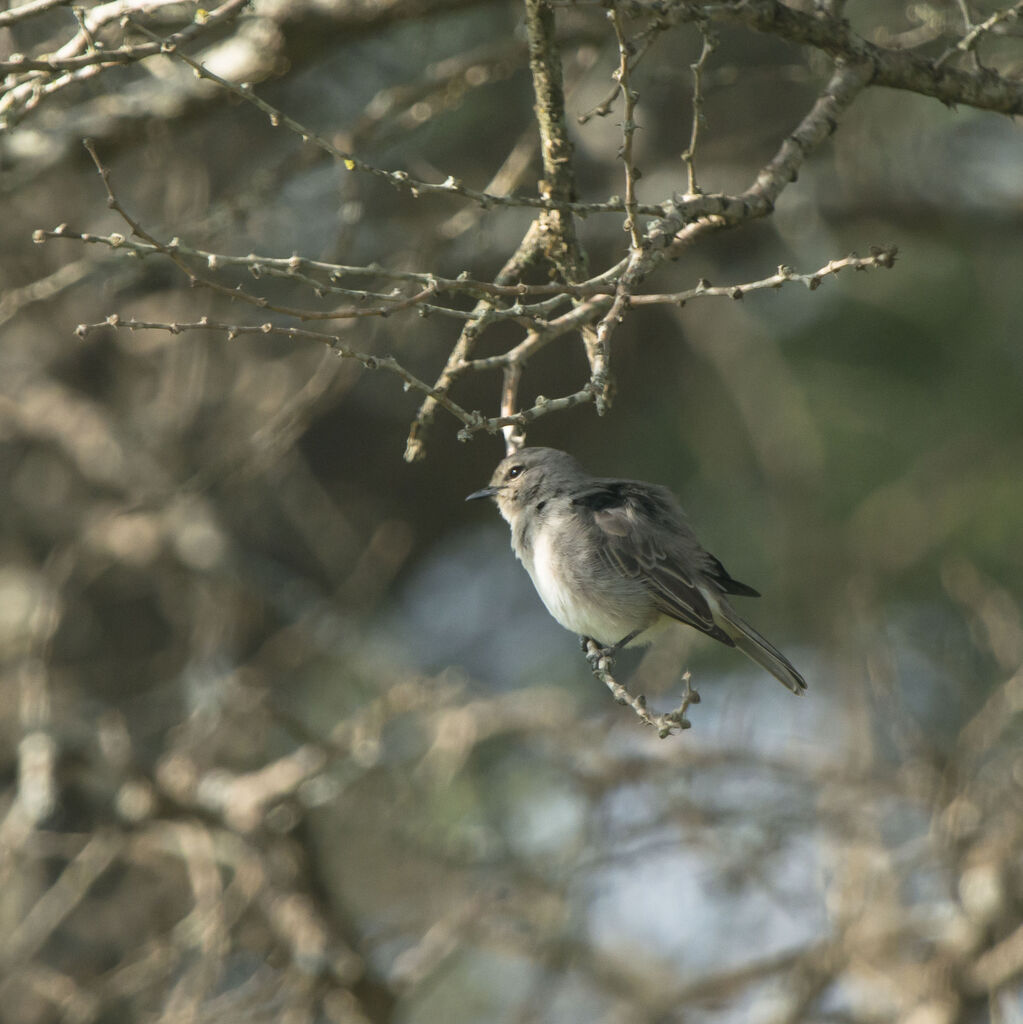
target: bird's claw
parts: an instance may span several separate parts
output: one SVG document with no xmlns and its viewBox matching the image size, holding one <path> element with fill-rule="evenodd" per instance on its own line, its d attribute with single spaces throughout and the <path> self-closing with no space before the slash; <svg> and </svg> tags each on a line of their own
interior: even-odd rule
<svg viewBox="0 0 1023 1024">
<path fill-rule="evenodd" d="M 583 635 L 579 636 L 581 648 L 594 668 L 602 659 L 611 664 L 616 660 L 617 654 L 642 632 L 642 629 L 636 629 L 628 634 L 616 643 L 608 646 L 602 646 L 595 639 Z"/>
<path fill-rule="evenodd" d="M 580 645 L 583 652 L 592 669 L 596 671 L 603 661 L 605 667 L 609 667 L 614 661 L 621 645 L 602 646 L 590 637 L 580 636 Z"/>
</svg>

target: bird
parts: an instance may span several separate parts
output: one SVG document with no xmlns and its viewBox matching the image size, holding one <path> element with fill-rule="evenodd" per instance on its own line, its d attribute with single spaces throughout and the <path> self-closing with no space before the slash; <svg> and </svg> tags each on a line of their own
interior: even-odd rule
<svg viewBox="0 0 1023 1024">
<path fill-rule="evenodd" d="M 681 622 L 746 655 L 797 695 L 805 692 L 808 684 L 787 658 L 733 609 L 730 596 L 759 597 L 758 591 L 732 578 L 720 561 L 700 544 L 674 494 L 664 486 L 635 480 L 592 477 L 570 453 L 547 447 L 523 447 L 501 460 L 488 486 L 467 496 L 466 501 L 491 498 L 510 527 L 512 549 L 525 568 L 548 611 L 561 626 L 579 635 L 585 650 L 592 639 L 601 655 L 612 657 L 637 638 L 643 644 L 674 622 Z"/>
</svg>

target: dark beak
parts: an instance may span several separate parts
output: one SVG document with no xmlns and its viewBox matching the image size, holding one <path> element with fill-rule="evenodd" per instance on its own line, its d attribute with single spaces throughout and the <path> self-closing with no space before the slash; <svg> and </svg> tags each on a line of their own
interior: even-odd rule
<svg viewBox="0 0 1023 1024">
<path fill-rule="evenodd" d="M 493 497 L 499 492 L 500 488 L 496 487 L 487 487 L 471 494 L 466 497 L 464 501 L 469 501 L 486 498 Z"/>
</svg>

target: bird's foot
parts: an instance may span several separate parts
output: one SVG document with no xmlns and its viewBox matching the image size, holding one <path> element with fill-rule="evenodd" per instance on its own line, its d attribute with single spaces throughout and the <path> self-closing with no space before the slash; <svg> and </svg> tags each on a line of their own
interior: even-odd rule
<svg viewBox="0 0 1023 1024">
<path fill-rule="evenodd" d="M 607 646 L 600 645 L 595 639 L 585 636 L 579 636 L 581 648 L 593 668 L 602 660 L 609 664 L 613 664 L 619 652 L 627 646 L 642 630 L 638 629 L 629 633 L 615 644 Z"/>
<path fill-rule="evenodd" d="M 598 672 L 602 666 L 607 668 L 613 663 L 615 651 L 613 647 L 603 647 L 598 642 L 587 636 L 579 636 L 580 646 L 593 672 Z"/>
</svg>

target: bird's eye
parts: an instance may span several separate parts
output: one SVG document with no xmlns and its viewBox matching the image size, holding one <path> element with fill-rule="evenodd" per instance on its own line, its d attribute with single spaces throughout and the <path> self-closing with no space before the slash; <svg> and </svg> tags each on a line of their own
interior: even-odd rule
<svg viewBox="0 0 1023 1024">
<path fill-rule="evenodd" d="M 506 475 L 506 479 L 513 479 L 519 476 L 523 470 L 523 465 L 515 465 L 509 469 Z"/>
</svg>

